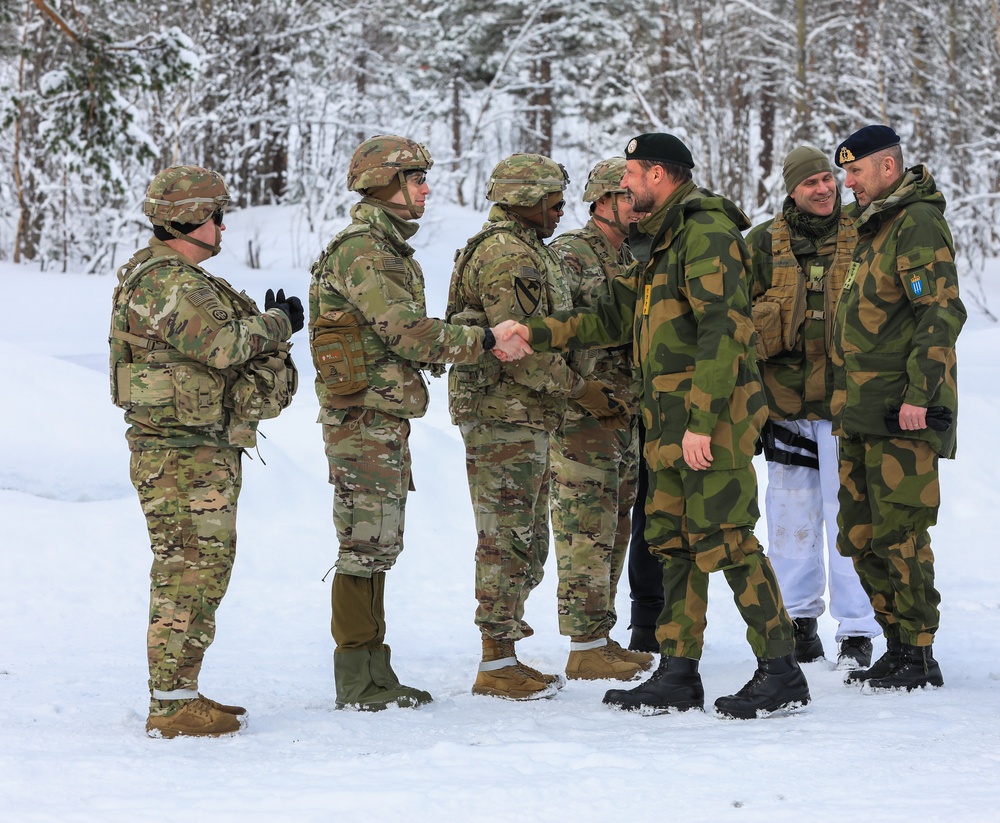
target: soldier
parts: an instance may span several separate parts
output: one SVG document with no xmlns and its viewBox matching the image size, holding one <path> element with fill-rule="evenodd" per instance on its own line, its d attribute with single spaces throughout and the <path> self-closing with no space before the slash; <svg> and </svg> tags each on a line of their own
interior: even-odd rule
<svg viewBox="0 0 1000 823">
<path fill-rule="evenodd" d="M 660 133 L 640 135 L 627 145 L 624 187 L 632 194 L 634 211 L 649 212 L 631 231 L 629 242 L 637 261 L 627 276 L 613 280 L 611 297 L 590 309 L 561 312 L 550 318 L 531 318 L 512 329 L 539 351 L 620 344 L 631 340 L 642 375 L 642 406 L 646 437 L 644 451 L 649 470 L 646 540 L 663 561 L 664 610 L 657 623 L 662 659 L 651 679 L 631 690 L 610 690 L 603 701 L 611 706 L 654 713 L 703 707 L 704 693 L 698 668 L 706 623 L 709 572 L 723 571 L 748 628 L 747 635 L 759 664 L 754 676 L 737 694 L 717 699 L 715 709 L 725 717 L 748 718 L 809 703 L 808 685 L 794 657 L 793 624 L 784 608 L 774 574 L 752 530 L 758 517 L 756 481 L 751 463 L 756 439 L 768 412 L 755 361 L 746 269 L 750 259 L 740 232 L 750 224 L 734 203 L 693 185 L 691 152 L 676 136 Z"/>
<path fill-rule="evenodd" d="M 404 137 L 383 134 L 364 141 L 354 152 L 347 175 L 347 188 L 363 196 L 351 211 L 352 223 L 335 237 L 312 268 L 309 329 L 326 454 L 335 491 L 333 515 L 340 547 L 331 591 L 336 706 L 375 711 L 390 706 L 413 707 L 432 701 L 428 692 L 401 684 L 391 666 L 384 611 L 385 575 L 402 551 L 404 515 L 408 490 L 413 490 L 408 442 L 410 419 L 425 415 L 429 398 L 421 370 L 440 375 L 446 362 L 470 363 L 517 355 L 527 349 L 497 343 L 497 329 L 463 327 L 427 317 L 423 274 L 407 241 L 416 233 L 430 189 L 425 179 L 433 161 L 424 146 Z"/>
<path fill-rule="evenodd" d="M 746 237 L 751 256 L 751 296 L 758 339 L 757 350 L 770 417 L 762 436 L 769 477 L 765 502 L 768 519 L 768 555 L 780 585 L 785 605 L 795 625 L 797 662 L 809 663 L 825 656 L 817 628 L 817 617 L 823 613 L 827 576 L 824 569 L 824 528 L 828 558 L 831 615 L 837 620 L 838 668 L 865 668 L 871 664 L 872 638 L 881 633 L 851 560 L 839 554 L 836 547 L 839 476 L 838 444 L 831 427 L 832 366 L 829 355 L 834 314 L 857 238 L 854 206 L 842 209 L 840 194 L 829 159 L 817 148 L 803 145 L 792 150 L 782 164 L 787 196 L 779 215 L 756 227 Z"/>
<path fill-rule="evenodd" d="M 944 680 L 931 648 L 939 623 L 939 594 L 934 586 L 934 563 L 929 534 L 939 508 L 938 457 L 954 458 L 956 448 L 957 388 L 955 343 L 967 316 L 960 298 L 952 237 L 944 216 L 945 200 L 924 165 L 905 168 L 898 135 L 886 125 L 869 125 L 852 134 L 837 147 L 836 162 L 847 172 L 846 185 L 854 192 L 861 215 L 857 223 L 859 237 L 837 312 L 834 328 L 834 424 L 841 436 L 839 552 L 852 558 L 886 639 L 887 651 L 870 669 L 850 672 L 845 682 L 865 684 L 866 691 L 939 687 Z"/>
<path fill-rule="evenodd" d="M 218 173 L 194 166 L 173 166 L 155 175 L 145 196 L 144 211 L 152 224 L 154 237 L 118 271 L 110 333 L 112 398 L 124 410 L 131 457 L 130 475 L 146 518 L 153 555 L 148 636 L 150 706 L 146 729 L 149 736 L 224 736 L 240 731 L 246 709 L 219 704 L 198 694 L 198 678 L 204 655 L 215 636 L 215 613 L 228 587 L 235 553 L 237 500 L 241 487 L 241 454 L 255 445 L 257 421 L 274 416 L 289 403 L 298 383 L 286 340 L 303 326 L 304 314 L 300 299 L 268 290 L 263 315 L 251 299 L 199 265 L 219 252 L 229 194 Z"/>
<path fill-rule="evenodd" d="M 628 414 L 605 383 L 577 375 L 560 354 L 538 354 L 508 366 L 490 363 L 453 367 L 449 376 L 449 404 L 453 422 L 460 427 L 466 447 L 468 477 L 478 535 L 476 554 L 476 622 L 482 633 L 483 657 L 472 693 L 524 701 L 553 695 L 562 681 L 558 676 L 543 674 L 517 661 L 513 644 L 534 632 L 523 619 L 525 600 L 541 579 L 548 550 L 549 434 L 561 424 L 569 399 L 608 425 L 627 425 Z M 511 315 L 524 318 L 571 306 L 571 295 L 556 256 L 542 241 L 552 235 L 562 214 L 567 176 L 562 166 L 538 154 L 514 154 L 498 163 L 490 177 L 486 197 L 495 203 L 483 228 L 459 253 L 452 277 L 448 310 L 449 321 L 489 326 Z"/>
<path fill-rule="evenodd" d="M 557 592 L 560 634 L 570 637 L 570 652 L 565 672 L 569 679 L 630 679 L 652 666 L 652 654 L 628 652 L 609 636 L 616 622 L 615 598 L 630 535 L 630 509 L 635 496 L 637 449 L 634 421 L 628 429 L 606 429 L 596 418 L 571 404 L 550 440 L 552 524 L 559 580 Z M 583 200 L 590 203 L 591 216 L 584 228 L 562 234 L 551 245 L 563 264 L 563 273 L 575 307 L 587 307 L 610 293 L 610 280 L 623 274 L 630 257 L 625 242 L 630 224 L 639 218 L 632 211 L 630 198 L 621 185 L 626 160 L 618 157 L 599 162 L 589 174 Z M 628 346 L 571 353 L 568 363 L 581 376 L 603 380 L 629 409 L 636 409 L 638 387 Z"/>
</svg>

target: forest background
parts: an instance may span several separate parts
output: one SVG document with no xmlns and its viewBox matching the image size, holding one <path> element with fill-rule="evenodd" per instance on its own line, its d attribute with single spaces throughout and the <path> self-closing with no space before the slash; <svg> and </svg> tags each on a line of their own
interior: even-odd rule
<svg viewBox="0 0 1000 823">
<path fill-rule="evenodd" d="M 647 131 L 673 131 L 689 144 L 696 160 L 696 182 L 733 199 L 756 221 L 778 210 L 784 196 L 780 163 L 789 149 L 804 142 L 832 152 L 841 139 L 868 122 L 888 123 L 901 135 L 907 163 L 925 162 L 949 201 L 948 215 L 963 267 L 965 301 L 985 308 L 979 276 L 984 260 L 1000 254 L 997 220 L 1000 188 L 1000 0 L 353 0 L 0 0 L 0 260 L 37 263 L 41 269 L 106 273 L 121 250 L 143 245 L 149 232 L 139 202 L 152 173 L 172 163 L 196 163 L 220 170 L 229 183 L 235 206 L 298 204 L 312 238 L 329 237 L 356 198 L 344 189 L 346 165 L 356 144 L 375 133 L 398 132 L 426 143 L 434 156 L 434 197 L 482 209 L 486 178 L 497 160 L 514 151 L 540 152 L 563 163 L 577 184 L 601 158 L 620 153 L 630 136 Z M 320 249 L 303 248 L 298 263 L 306 266 Z M 252 267 L 256 252 L 250 237 L 245 254 Z"/>
</svg>

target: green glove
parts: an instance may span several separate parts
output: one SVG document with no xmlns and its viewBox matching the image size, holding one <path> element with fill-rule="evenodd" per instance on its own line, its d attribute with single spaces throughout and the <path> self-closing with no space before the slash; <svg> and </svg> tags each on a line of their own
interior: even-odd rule
<svg viewBox="0 0 1000 823">
<path fill-rule="evenodd" d="M 630 409 L 620 400 L 614 396 L 611 386 L 599 380 L 583 380 L 583 388 L 570 395 L 570 399 L 574 400 L 590 414 L 598 419 L 602 428 L 626 430 L 631 428 L 632 414 Z"/>
</svg>

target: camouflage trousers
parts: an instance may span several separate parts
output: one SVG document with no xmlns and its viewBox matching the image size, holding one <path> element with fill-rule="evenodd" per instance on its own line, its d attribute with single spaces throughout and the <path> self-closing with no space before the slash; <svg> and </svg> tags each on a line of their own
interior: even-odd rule
<svg viewBox="0 0 1000 823">
<path fill-rule="evenodd" d="M 602 428 L 598 420 L 588 414 L 579 415 L 568 411 L 563 423 L 550 439 L 552 528 L 558 569 L 557 604 L 560 633 L 581 642 L 608 636 L 617 621 L 615 598 L 631 534 L 630 512 L 635 496 L 637 466 L 637 439 L 634 431 L 615 431 Z"/>
<path fill-rule="evenodd" d="M 840 446 L 840 475 L 838 551 L 853 561 L 885 635 L 899 638 L 908 645 L 923 646 L 931 644 L 939 624 L 940 595 L 934 585 L 934 561 L 928 529 L 936 523 L 940 499 L 937 455 L 930 444 L 923 441 L 895 438 L 854 439 L 842 436 Z"/>
<path fill-rule="evenodd" d="M 707 622 L 709 573 L 722 570 L 734 595 L 735 602 L 747 626 L 747 637 L 756 658 L 784 657 L 794 650 L 794 627 L 785 609 L 773 569 L 752 530 L 759 516 L 756 478 L 752 465 L 738 470 L 696 471 L 685 468 L 663 468 L 650 474 L 646 503 L 646 541 L 663 562 L 664 609 L 658 619 L 656 635 L 664 655 L 701 659 Z"/>
<path fill-rule="evenodd" d="M 338 425 L 323 424 L 323 436 L 329 467 L 329 482 L 334 485 L 333 518 L 339 542 L 339 551 L 336 566 L 338 573 L 367 578 L 391 568 L 402 550 L 406 499 L 411 479 L 411 459 L 408 442 L 410 421 L 371 409 L 355 408 L 341 411 L 342 422 Z"/>
<path fill-rule="evenodd" d="M 147 643 L 150 691 L 196 690 L 204 654 L 215 638 L 215 613 L 227 590 L 235 556 L 237 502 L 241 487 L 241 452 L 237 449 L 204 446 L 135 451 L 131 454 L 130 475 L 146 519 L 153 556 L 150 578 L 150 604 Z M 153 700 L 151 710 L 163 709 L 161 701 Z"/>
<path fill-rule="evenodd" d="M 497 639 L 520 640 L 534 632 L 523 620 L 525 603 L 530 593 L 541 581 L 549 546 L 549 437 L 546 431 L 508 423 L 468 423 L 461 426 L 466 449 L 466 466 L 477 531 L 475 590 L 478 604 L 474 620 L 484 635 Z"/>
</svg>

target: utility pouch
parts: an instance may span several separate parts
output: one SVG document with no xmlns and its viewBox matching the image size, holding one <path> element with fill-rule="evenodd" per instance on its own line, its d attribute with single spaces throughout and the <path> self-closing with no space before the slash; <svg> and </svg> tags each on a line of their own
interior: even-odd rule
<svg viewBox="0 0 1000 823">
<path fill-rule="evenodd" d="M 223 397 L 225 390 L 225 381 L 222 375 L 215 370 L 199 364 L 189 363 L 174 363 L 169 365 L 168 370 L 173 383 L 175 415 L 178 424 L 184 426 L 202 427 L 217 424 L 223 417 Z"/>
<path fill-rule="evenodd" d="M 486 353 L 476 363 L 468 364 L 452 364 L 451 370 L 461 387 L 468 389 L 481 390 L 489 388 L 499 382 L 502 372 L 500 362 L 494 355 Z M 489 320 L 484 312 L 471 309 L 466 310 L 452 314 L 449 318 L 449 322 L 456 325 L 473 326 L 484 328 L 489 328 Z"/>
<path fill-rule="evenodd" d="M 767 359 L 781 353 L 785 349 L 782 332 L 781 308 L 779 303 L 765 300 L 760 300 L 752 305 L 752 318 L 757 337 L 757 359 Z"/>
<path fill-rule="evenodd" d="M 311 341 L 311 348 L 314 365 L 320 378 L 331 393 L 344 396 L 357 393 L 369 387 L 361 330 L 355 317 L 349 312 L 344 311 L 321 316 L 315 324 Z"/>
<path fill-rule="evenodd" d="M 281 356 L 270 354 L 260 355 L 244 364 L 230 391 L 229 398 L 235 417 L 241 420 L 256 421 L 275 418 L 290 404 L 298 386 L 298 373 L 288 353 Z"/>
</svg>

